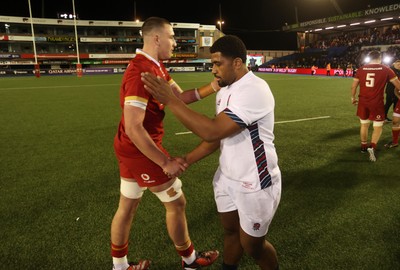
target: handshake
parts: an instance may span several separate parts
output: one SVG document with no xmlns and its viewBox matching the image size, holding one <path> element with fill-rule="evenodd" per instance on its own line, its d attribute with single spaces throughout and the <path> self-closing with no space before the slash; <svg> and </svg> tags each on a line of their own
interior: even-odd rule
<svg viewBox="0 0 400 270">
<path fill-rule="evenodd" d="M 165 174 L 170 178 L 174 178 L 180 176 L 189 166 L 189 165 L 184 157 L 170 157 L 167 162 L 164 166 L 161 166 Z"/>
</svg>

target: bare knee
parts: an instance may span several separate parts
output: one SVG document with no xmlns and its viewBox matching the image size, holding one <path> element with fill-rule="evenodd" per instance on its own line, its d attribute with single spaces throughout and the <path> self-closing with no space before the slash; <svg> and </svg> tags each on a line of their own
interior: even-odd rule
<svg viewBox="0 0 400 270">
<path fill-rule="evenodd" d="M 172 213 L 178 213 L 185 212 L 186 206 L 186 200 L 183 194 L 179 197 L 179 198 L 173 201 L 169 202 L 163 202 L 167 212 Z"/>
<path fill-rule="evenodd" d="M 245 253 L 252 258 L 257 261 L 262 258 L 265 251 L 263 245 L 258 243 L 242 243 Z"/>
<path fill-rule="evenodd" d="M 263 264 L 267 263 L 268 264 L 273 265 L 277 264 L 277 254 L 275 249 L 272 245 L 272 244 L 267 241 L 262 237 L 258 238 L 252 237 L 247 237 L 245 241 L 242 241 L 242 244 L 246 254 L 247 254 L 251 257 L 257 262 Z"/>
<path fill-rule="evenodd" d="M 119 203 L 118 209 L 117 210 L 117 214 L 124 217 L 131 218 L 135 215 L 136 211 L 141 200 L 141 198 L 137 199 L 129 199 L 123 196 L 121 196 Z"/>
</svg>

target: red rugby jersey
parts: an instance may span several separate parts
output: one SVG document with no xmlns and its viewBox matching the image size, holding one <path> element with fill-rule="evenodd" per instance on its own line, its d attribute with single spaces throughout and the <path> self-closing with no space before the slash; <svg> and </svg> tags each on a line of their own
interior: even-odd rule
<svg viewBox="0 0 400 270">
<path fill-rule="evenodd" d="M 359 80 L 360 83 L 359 100 L 360 103 L 369 105 L 378 104 L 382 103 L 384 99 L 384 92 L 386 83 L 396 78 L 396 74 L 388 66 L 381 64 L 368 64 L 359 68 L 356 73 L 355 78 Z"/>
<path fill-rule="evenodd" d="M 124 105 L 126 100 L 137 102 L 139 105 L 146 106 L 145 113 L 145 117 L 143 123 L 144 128 L 146 129 L 150 136 L 159 148 L 166 152 L 161 145 L 164 132 L 163 125 L 163 121 L 165 114 L 164 109 L 164 105 L 159 103 L 157 100 L 152 97 L 150 93 L 145 90 L 143 82 L 141 80 L 141 72 L 148 72 L 164 78 L 164 79 L 168 81 L 172 80 L 162 62 L 157 62 L 141 51 L 137 51 L 135 58 L 131 60 L 124 74 L 120 90 L 120 105 L 123 111 L 124 107 L 125 106 L 130 106 L 132 105 Z M 132 158 L 142 156 L 144 156 L 135 145 L 131 141 L 125 132 L 125 125 L 123 112 L 122 114 L 117 133 L 114 140 L 114 147 L 117 154 Z"/>
</svg>

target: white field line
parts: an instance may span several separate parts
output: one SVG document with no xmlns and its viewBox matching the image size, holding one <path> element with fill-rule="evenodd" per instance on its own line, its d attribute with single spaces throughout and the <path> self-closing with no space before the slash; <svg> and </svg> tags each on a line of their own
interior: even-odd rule
<svg viewBox="0 0 400 270">
<path fill-rule="evenodd" d="M 192 132 L 190 131 L 186 131 L 188 132 L 178 132 L 174 134 L 176 135 L 183 135 L 192 134 Z"/>
<path fill-rule="evenodd" d="M 0 90 L 15 90 L 35 89 L 48 89 L 55 88 L 53 89 L 62 88 L 70 88 L 89 87 L 95 87 L 114 86 L 120 86 L 120 84 L 89 84 L 87 85 L 70 85 L 52 86 L 44 86 L 26 87 L 14 87 L 4 88 L 0 88 Z"/>
<path fill-rule="evenodd" d="M 289 120 L 285 121 L 281 121 L 275 122 L 275 124 L 290 123 L 297 122 L 308 121 L 322 119 L 330 118 L 330 116 L 322 116 L 318 117 L 308 118 L 301 119 Z"/>
<path fill-rule="evenodd" d="M 323 119 L 330 118 L 330 116 L 322 116 L 318 117 L 306 118 L 301 119 L 289 120 L 285 121 L 281 121 L 275 122 L 275 124 L 290 123 L 296 122 L 309 121 Z M 192 134 L 192 132 L 191 131 L 188 131 L 184 132 L 178 132 L 174 134 L 176 135 L 183 135 Z"/>
</svg>

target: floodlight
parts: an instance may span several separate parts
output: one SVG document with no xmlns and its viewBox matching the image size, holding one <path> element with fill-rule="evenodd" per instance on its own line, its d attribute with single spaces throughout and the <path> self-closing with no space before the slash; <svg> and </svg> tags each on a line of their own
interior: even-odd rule
<svg viewBox="0 0 400 270">
<path fill-rule="evenodd" d="M 383 62 L 386 64 L 390 64 L 392 61 L 392 57 L 390 56 L 386 56 L 383 58 Z"/>
</svg>

